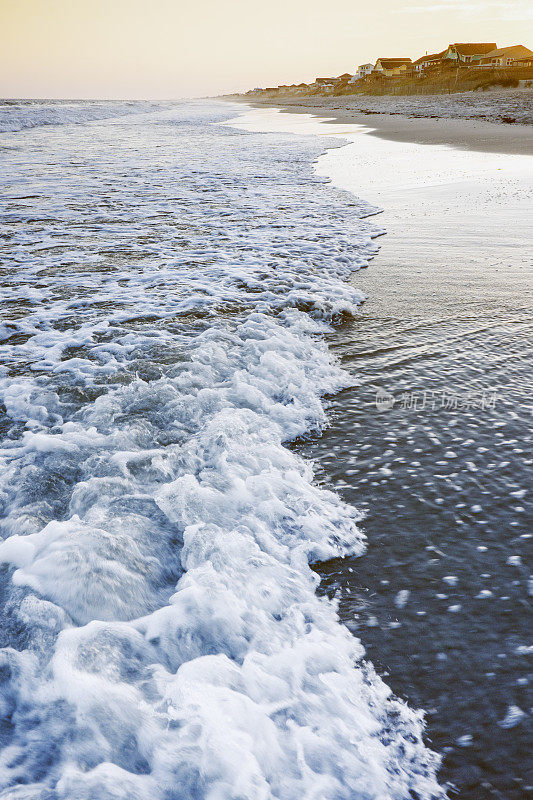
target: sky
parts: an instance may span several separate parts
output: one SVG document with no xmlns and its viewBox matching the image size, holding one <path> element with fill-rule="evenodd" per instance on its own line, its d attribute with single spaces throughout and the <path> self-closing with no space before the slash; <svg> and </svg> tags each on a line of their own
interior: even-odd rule
<svg viewBox="0 0 533 800">
<path fill-rule="evenodd" d="M 336 0 L 332 3 L 321 0 L 0 0 L 0 97 L 95 98 L 148 98 L 161 99 L 213 95 L 256 87 L 312 81 L 315 77 L 354 72 L 359 64 L 376 61 L 377 57 L 416 57 L 443 49 L 453 41 L 497 42 L 498 46 L 524 44 L 533 50 L 533 0 Z"/>
</svg>

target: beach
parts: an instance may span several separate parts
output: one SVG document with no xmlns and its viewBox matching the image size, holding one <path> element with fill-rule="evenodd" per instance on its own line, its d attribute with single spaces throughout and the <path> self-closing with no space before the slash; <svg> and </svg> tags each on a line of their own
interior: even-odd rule
<svg viewBox="0 0 533 800">
<path fill-rule="evenodd" d="M 370 129 L 371 135 L 395 141 L 416 142 L 420 144 L 444 144 L 473 151 L 496 152 L 514 154 L 533 154 L 533 138 L 531 124 L 533 120 L 533 89 L 518 91 L 488 91 L 429 96 L 382 96 L 378 97 L 350 96 L 335 97 L 329 96 L 294 97 L 283 95 L 267 98 L 231 97 L 232 101 L 244 102 L 258 108 L 268 106 L 292 113 L 310 114 L 335 124 L 358 124 Z"/>
<path fill-rule="evenodd" d="M 0 105 L 2 209 L 0 363 L 0 650 L 3 727 L 0 755 L 0 794 L 27 799 L 171 800 L 280 798 L 443 800 L 447 790 L 469 800 L 522 800 L 531 784 L 524 767 L 530 711 L 527 670 L 529 412 L 531 361 L 523 342 L 530 329 L 531 157 L 389 140 L 367 134 L 370 128 L 211 100 L 176 102 L 16 101 Z"/>
<path fill-rule="evenodd" d="M 532 0 L 386 0 L 379 4 L 343 0 L 330 9 L 319 1 L 215 3 L 8 0 L 0 5 L 0 767 L 0 800 L 533 800 L 532 600 L 533 478 L 533 85 Z"/>
<path fill-rule="evenodd" d="M 349 140 L 348 146 L 328 150 L 316 163 L 317 173 L 383 210 L 368 220 L 388 233 L 376 240 L 381 248 L 367 269 L 354 274 L 350 283 L 368 296 L 358 316 L 331 334 L 328 342 L 357 385 L 332 399 L 329 411 L 331 424 L 320 437 L 298 445 L 297 451 L 316 463 L 318 478 L 367 515 L 362 524 L 369 546 L 362 558 L 331 561 L 322 565 L 323 591 L 338 599 L 342 621 L 358 636 L 390 685 L 413 706 L 428 710 L 428 740 L 445 757 L 440 775 L 461 798 L 526 798 L 531 786 L 527 757 L 530 726 L 528 690 L 528 550 L 531 517 L 527 494 L 531 465 L 529 412 L 531 360 L 526 343 L 531 335 L 531 231 L 533 159 L 529 156 L 400 141 L 374 136 L 370 126 L 317 120 L 314 114 L 293 114 L 262 108 L 253 109 L 232 123 L 256 130 L 302 133 Z"/>
</svg>

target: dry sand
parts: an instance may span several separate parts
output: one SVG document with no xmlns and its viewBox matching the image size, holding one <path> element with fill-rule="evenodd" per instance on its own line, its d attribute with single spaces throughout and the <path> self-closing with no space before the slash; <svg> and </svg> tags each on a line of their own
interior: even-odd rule
<svg viewBox="0 0 533 800">
<path fill-rule="evenodd" d="M 533 91 L 513 92 L 512 97 L 504 92 L 471 93 L 457 95 L 414 97 L 375 97 L 367 98 L 359 96 L 331 97 L 288 97 L 276 99 L 251 99 L 234 95 L 229 100 L 244 102 L 253 107 L 272 107 L 291 113 L 311 114 L 321 120 L 341 124 L 352 123 L 364 125 L 370 135 L 394 141 L 439 145 L 450 145 L 457 148 L 487 152 L 533 155 L 533 124 L 516 123 L 510 124 L 500 121 L 513 110 L 514 118 L 533 119 Z M 515 110 L 522 107 L 522 115 Z"/>
</svg>

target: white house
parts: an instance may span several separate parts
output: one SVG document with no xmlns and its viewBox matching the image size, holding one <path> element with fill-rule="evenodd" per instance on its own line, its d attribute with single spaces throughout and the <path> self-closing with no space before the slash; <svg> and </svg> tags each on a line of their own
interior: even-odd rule
<svg viewBox="0 0 533 800">
<path fill-rule="evenodd" d="M 375 66 L 371 63 L 367 63 L 359 66 L 355 74 L 354 74 L 349 82 L 354 83 L 359 80 L 371 74 Z"/>
</svg>

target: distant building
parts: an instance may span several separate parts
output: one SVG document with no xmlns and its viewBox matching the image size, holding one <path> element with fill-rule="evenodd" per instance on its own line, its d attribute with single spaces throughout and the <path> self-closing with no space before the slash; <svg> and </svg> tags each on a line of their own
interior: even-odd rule
<svg viewBox="0 0 533 800">
<path fill-rule="evenodd" d="M 420 73 L 427 69 L 437 66 L 441 64 L 444 57 L 446 51 L 442 51 L 442 52 L 435 54 L 426 55 L 413 62 L 412 66 L 416 72 Z"/>
<path fill-rule="evenodd" d="M 517 45 L 493 50 L 484 57 L 480 59 L 479 64 L 482 67 L 507 67 L 516 65 L 520 61 L 533 59 L 533 51 L 522 45 Z M 521 62 L 517 65 L 522 65 Z"/>
<path fill-rule="evenodd" d="M 318 78 L 318 76 L 315 80 L 315 84 L 322 87 L 333 87 L 337 81 L 337 78 L 328 77 L 322 78 L 323 77 Z"/>
<path fill-rule="evenodd" d="M 379 58 L 376 62 L 374 69 L 377 72 L 389 77 L 400 75 L 405 73 L 412 67 L 412 62 L 410 58 Z"/>
<path fill-rule="evenodd" d="M 336 86 L 340 86 L 341 84 L 345 86 L 352 80 L 353 76 L 351 72 L 345 72 L 337 78 L 335 82 Z"/>
<path fill-rule="evenodd" d="M 374 64 L 370 63 L 366 63 L 359 66 L 356 72 L 352 77 L 349 82 L 354 84 L 357 80 L 361 80 L 371 74 L 374 68 Z"/>
<path fill-rule="evenodd" d="M 458 63 L 469 64 L 478 61 L 492 51 L 497 49 L 496 43 L 455 43 L 449 45 L 443 57 L 446 60 L 454 61 Z"/>
</svg>

